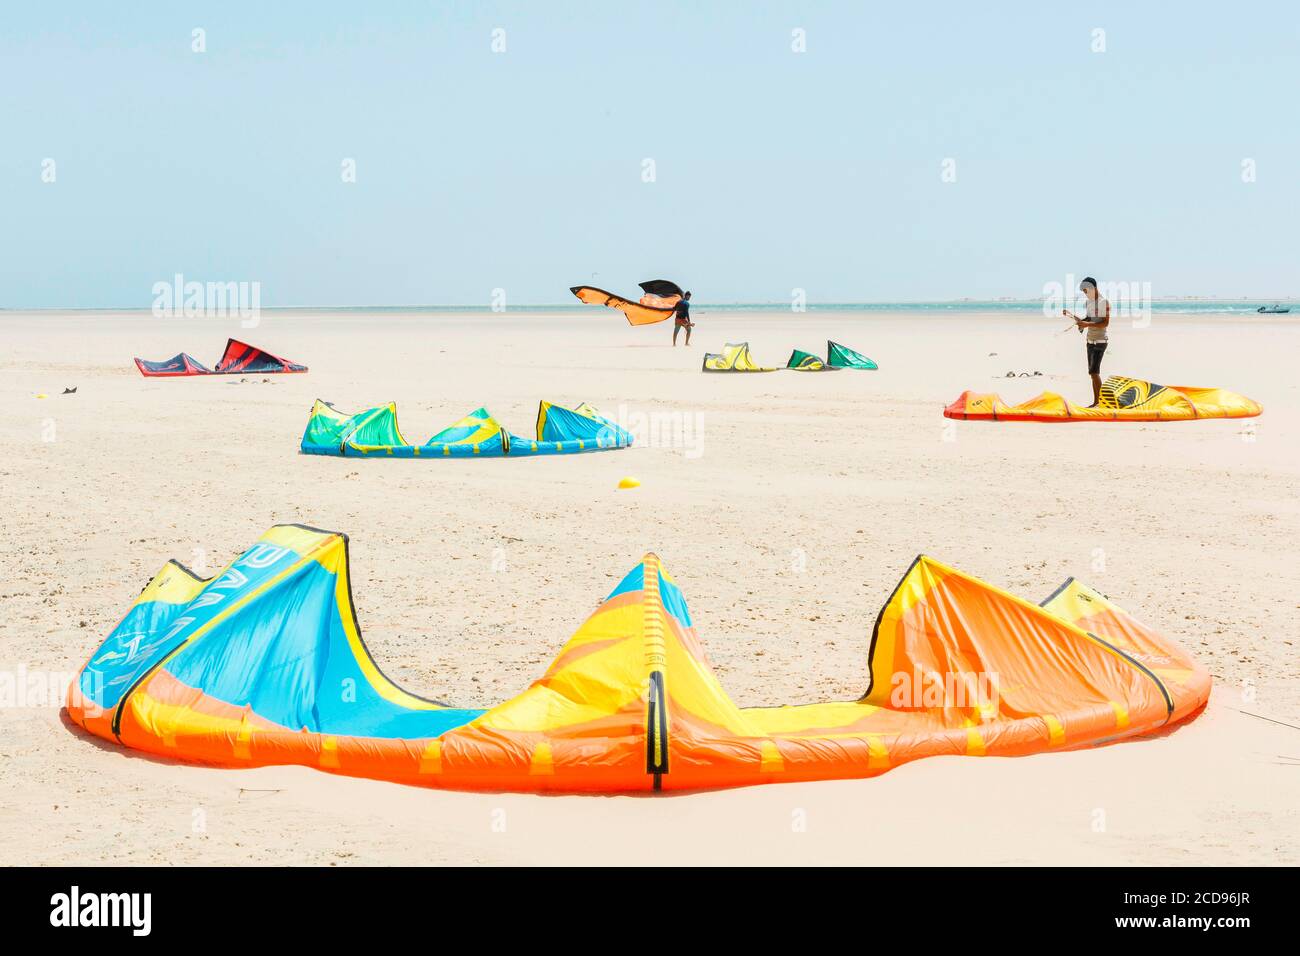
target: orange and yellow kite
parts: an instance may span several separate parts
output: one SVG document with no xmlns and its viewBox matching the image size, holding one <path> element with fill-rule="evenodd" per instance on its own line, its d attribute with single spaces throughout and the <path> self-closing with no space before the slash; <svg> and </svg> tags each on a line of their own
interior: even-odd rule
<svg viewBox="0 0 1300 956">
<path fill-rule="evenodd" d="M 654 324 L 672 317 L 676 305 L 684 295 L 680 287 L 668 280 L 648 280 L 640 284 L 644 293 L 639 301 L 635 302 L 598 288 L 587 286 L 571 287 L 571 292 L 581 301 L 588 304 L 602 305 L 621 311 L 632 326 Z"/>
<path fill-rule="evenodd" d="M 1046 392 L 1017 405 L 1008 404 L 997 394 L 966 391 L 944 410 L 944 417 L 955 419 L 1002 421 L 1059 422 L 1090 421 L 1130 421 L 1134 422 L 1179 421 L 1212 418 L 1241 418 L 1259 416 L 1263 407 L 1253 400 L 1225 389 L 1158 385 L 1146 381 L 1111 375 L 1102 385 L 1100 403 L 1095 407 L 1085 407 L 1070 402 L 1059 394 Z"/>
<path fill-rule="evenodd" d="M 298 764 L 336 773 L 454 789 L 583 792 L 702 789 L 764 783 L 868 777 L 928 755 L 1014 756 L 1080 748 L 1153 732 L 1191 718 L 1206 704 L 1212 683 L 1209 673 L 1173 642 L 1144 626 L 1099 593 L 1071 579 L 1040 606 L 923 556 L 914 560 L 869 632 L 865 694 L 854 700 L 774 707 L 741 707 L 729 697 L 711 668 L 679 586 L 654 554 L 644 556 L 563 646 L 540 677 L 515 697 L 489 709 L 461 708 L 407 692 L 387 678 L 365 646 L 353 607 L 346 535 L 280 524 L 214 577 L 200 578 L 173 561 L 166 564 L 79 673 L 66 704 L 72 721 L 108 741 L 171 758 L 229 767 Z"/>
</svg>

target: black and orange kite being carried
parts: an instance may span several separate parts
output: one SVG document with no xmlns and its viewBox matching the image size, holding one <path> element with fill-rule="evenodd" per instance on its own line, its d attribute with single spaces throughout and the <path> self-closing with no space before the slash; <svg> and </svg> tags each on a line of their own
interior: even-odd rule
<svg viewBox="0 0 1300 956">
<path fill-rule="evenodd" d="M 644 293 L 638 303 L 598 288 L 587 286 L 571 287 L 570 291 L 581 301 L 588 304 L 601 305 L 616 309 L 623 313 L 631 325 L 636 326 L 652 324 L 664 321 L 672 316 L 676 305 L 684 297 L 684 292 L 677 284 L 667 280 L 657 279 L 638 283 Z"/>
<path fill-rule="evenodd" d="M 1211 691 L 1211 675 L 1173 641 L 1140 623 L 1096 591 L 1070 578 L 1040 606 L 924 556 L 914 560 L 876 619 L 866 651 L 867 690 L 859 699 L 773 707 L 738 707 L 711 668 L 679 585 L 653 553 L 639 560 L 556 653 L 544 674 L 518 695 L 483 710 L 416 697 L 387 679 L 366 648 L 353 607 L 346 535 L 295 525 L 279 525 L 217 575 L 202 579 L 174 562 L 165 564 L 83 668 L 69 690 L 68 711 L 73 722 L 111 742 L 169 757 L 229 767 L 298 764 L 338 773 L 448 789 L 589 792 L 698 789 L 778 782 L 868 777 L 927 756 L 1017 756 L 1089 747 L 1172 727 L 1201 711 Z"/>
<path fill-rule="evenodd" d="M 1216 418 L 1239 418 L 1254 417 L 1262 414 L 1262 404 L 1226 389 L 1159 385 L 1147 381 L 1112 375 L 1102 384 L 1099 404 L 1095 407 L 1075 405 L 1059 394 L 1045 392 L 1018 405 L 1007 403 L 997 394 L 966 391 L 944 410 L 944 416 L 951 419 L 1034 422 L 1126 421 L 1135 422 L 1183 421 Z"/>
<path fill-rule="evenodd" d="M 260 348 L 229 338 L 222 356 L 214 368 L 209 368 L 183 352 L 167 360 L 153 361 L 137 358 L 133 360 L 143 376 L 150 377 L 169 377 L 253 373 L 261 374 L 276 373 L 304 373 L 308 371 L 307 367 L 273 355 Z"/>
</svg>

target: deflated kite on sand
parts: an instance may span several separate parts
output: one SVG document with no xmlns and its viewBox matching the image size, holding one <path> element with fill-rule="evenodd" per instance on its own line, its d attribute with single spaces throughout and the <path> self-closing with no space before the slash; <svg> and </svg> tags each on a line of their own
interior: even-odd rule
<svg viewBox="0 0 1300 956">
<path fill-rule="evenodd" d="M 817 356 L 794 348 L 787 364 L 786 369 L 801 371 L 833 371 L 838 369 L 829 365 Z"/>
<path fill-rule="evenodd" d="M 877 370 L 878 366 L 876 362 L 861 353 L 832 341 L 828 341 L 827 348 L 828 355 L 827 364 L 833 368 L 845 368 L 863 370 Z"/>
<path fill-rule="evenodd" d="M 946 418 L 973 420 L 1059 422 L 1088 421 L 1177 421 L 1210 418 L 1239 418 L 1259 416 L 1263 410 L 1260 404 L 1237 393 L 1222 389 L 1156 385 L 1146 381 L 1111 375 L 1102 385 L 1100 402 L 1096 409 L 1075 405 L 1056 393 L 1046 392 L 1018 405 L 1007 404 L 998 394 L 967 391 L 943 411 Z"/>
<path fill-rule="evenodd" d="M 666 280 L 649 280 L 640 284 L 644 294 L 638 303 L 598 288 L 587 286 L 571 287 L 570 291 L 581 301 L 588 304 L 602 305 L 622 311 L 629 323 L 635 326 L 651 324 L 664 321 L 673 315 L 675 306 L 685 294 L 676 284 Z"/>
<path fill-rule="evenodd" d="M 512 434 L 482 407 L 437 433 L 422 445 L 412 445 L 401 435 L 394 402 L 349 415 L 318 399 L 314 404 L 299 448 L 303 453 L 355 457 L 392 457 L 419 458 L 527 456 L 586 452 L 629 447 L 633 442 L 632 434 L 584 403 L 571 410 L 544 401 L 540 403 L 534 439 Z"/>
<path fill-rule="evenodd" d="M 542 677 L 517 696 L 488 710 L 461 708 L 409 694 L 385 677 L 363 642 L 352 601 L 347 536 L 296 525 L 278 525 L 214 578 L 201 579 L 173 561 L 165 565 L 72 683 L 67 704 L 72 721 L 107 740 L 167 757 L 232 767 L 295 763 L 338 773 L 445 788 L 593 792 L 712 788 L 761 783 L 873 776 L 910 760 L 936 755 L 1024 755 L 1098 744 L 1171 726 L 1197 713 L 1209 696 L 1211 677 L 1175 644 L 1142 625 L 1095 591 L 1070 579 L 1041 607 L 922 556 L 913 563 L 877 618 L 868 653 L 869 689 L 860 700 L 794 706 L 738 708 L 711 669 L 679 587 L 653 553 L 642 558 L 559 651 Z"/>
<path fill-rule="evenodd" d="M 152 361 L 137 358 L 133 360 L 143 376 L 150 377 L 172 377 L 223 374 L 255 373 L 262 374 L 308 372 L 307 367 L 273 355 L 261 349 L 231 338 L 215 368 L 208 368 L 187 353 L 182 352 L 168 360 Z"/>
<path fill-rule="evenodd" d="M 878 368 L 875 362 L 853 350 L 828 340 L 828 359 L 824 362 L 819 356 L 797 349 L 793 350 L 785 369 L 799 371 L 829 371 L 846 368 L 864 370 L 873 370 Z M 773 367 L 760 366 L 754 361 L 747 342 L 726 344 L 720 353 L 705 353 L 701 370 L 707 372 L 768 372 L 778 370 Z"/>
<path fill-rule="evenodd" d="M 768 372 L 777 371 L 775 367 L 761 367 L 753 360 L 747 343 L 726 343 L 720 353 L 704 353 L 702 370 L 706 372 Z"/>
</svg>

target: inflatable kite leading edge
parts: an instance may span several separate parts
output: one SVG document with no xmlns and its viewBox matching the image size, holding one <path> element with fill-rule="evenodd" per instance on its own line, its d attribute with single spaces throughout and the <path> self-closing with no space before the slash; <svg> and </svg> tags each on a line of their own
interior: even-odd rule
<svg viewBox="0 0 1300 956">
<path fill-rule="evenodd" d="M 167 757 L 228 767 L 297 764 L 343 774 L 455 789 L 594 792 L 711 788 L 774 782 L 867 777 L 918 758 L 937 755 L 1012 756 L 1089 746 L 1169 727 L 1197 713 L 1207 701 L 1212 679 L 1190 656 L 1089 588 L 1070 579 L 1040 607 L 923 556 L 915 560 L 878 616 L 868 650 L 869 689 L 860 700 L 792 706 L 739 708 L 726 694 L 708 663 L 681 591 L 655 554 L 645 555 L 559 651 L 542 677 L 513 699 L 487 710 L 460 708 L 407 693 L 385 676 L 365 646 L 352 604 L 347 536 L 297 525 L 278 525 L 219 574 L 204 580 L 168 561 L 80 672 L 69 691 L 67 709 L 74 723 L 109 741 Z"/>
<path fill-rule="evenodd" d="M 261 349 L 231 338 L 215 368 L 208 368 L 187 353 L 182 352 L 168 360 L 158 361 L 145 360 L 137 357 L 134 361 L 143 376 L 150 377 L 175 377 L 219 374 L 266 373 L 301 373 L 309 371 L 307 367 L 273 355 Z"/>
<path fill-rule="evenodd" d="M 996 394 L 966 391 L 944 410 L 944 417 L 955 419 L 1003 421 L 1060 422 L 1087 421 L 1179 421 L 1210 418 L 1241 418 L 1259 416 L 1262 412 L 1262 405 L 1237 393 L 1222 389 L 1166 386 L 1120 376 L 1111 376 L 1102 384 L 1100 404 L 1094 408 L 1075 405 L 1056 393 L 1045 392 L 1019 405 L 1009 405 Z"/>
<path fill-rule="evenodd" d="M 395 404 L 391 403 L 350 415 L 339 411 L 327 402 L 315 401 L 299 447 L 302 453 L 356 457 L 395 457 L 416 458 L 525 456 L 587 452 L 623 448 L 633 444 L 633 435 L 585 403 L 569 410 L 545 401 L 540 402 L 535 439 L 513 435 L 482 407 L 430 438 L 424 445 L 412 445 L 403 437 L 398 426 Z"/>
</svg>

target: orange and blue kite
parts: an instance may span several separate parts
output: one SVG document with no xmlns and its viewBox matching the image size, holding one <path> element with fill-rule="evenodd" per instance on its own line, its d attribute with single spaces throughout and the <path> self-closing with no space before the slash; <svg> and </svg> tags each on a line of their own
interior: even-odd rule
<svg viewBox="0 0 1300 956">
<path fill-rule="evenodd" d="M 1204 708 L 1212 685 L 1209 673 L 1174 643 L 1134 619 L 1100 593 L 1071 579 L 1039 606 L 926 557 L 917 558 L 889 598 L 870 633 L 866 692 L 857 700 L 774 707 L 739 707 L 723 689 L 707 658 L 679 586 L 653 553 L 638 562 L 558 652 L 543 675 L 515 697 L 489 709 L 460 707 L 404 691 L 383 673 L 363 641 L 353 604 L 346 535 L 296 525 L 278 525 L 217 575 L 204 579 L 169 561 L 83 668 L 69 690 L 67 708 L 74 723 L 111 742 L 170 758 L 227 767 L 297 764 L 343 774 L 453 789 L 582 792 L 704 789 L 763 783 L 868 777 L 928 755 L 1011 756 L 1069 750 L 1147 734 L 1185 721 Z"/>
</svg>

